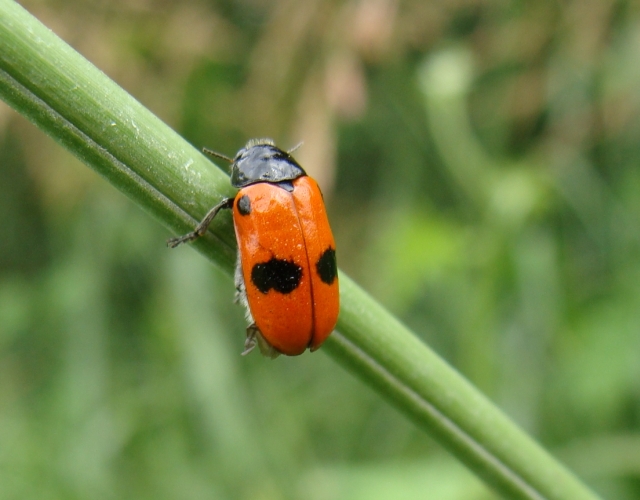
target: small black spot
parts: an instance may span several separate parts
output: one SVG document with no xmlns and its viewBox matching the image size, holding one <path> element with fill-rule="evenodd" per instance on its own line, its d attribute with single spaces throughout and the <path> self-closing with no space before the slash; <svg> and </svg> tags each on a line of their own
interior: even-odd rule
<svg viewBox="0 0 640 500">
<path fill-rule="evenodd" d="M 333 248 L 329 247 L 324 252 L 317 262 L 316 265 L 316 269 L 322 281 L 327 284 L 332 284 L 337 275 L 337 265 L 335 251 Z"/>
<path fill-rule="evenodd" d="M 237 203 L 237 208 L 239 213 L 244 216 L 249 215 L 251 212 L 251 205 L 250 198 L 246 195 L 242 195 L 244 196 L 241 196 Z"/>
<path fill-rule="evenodd" d="M 253 268 L 251 274 L 251 281 L 261 292 L 266 294 L 271 289 L 283 294 L 287 294 L 292 292 L 299 286 L 302 275 L 302 268 L 292 261 L 283 260 L 273 257 L 268 262 L 256 264 Z"/>
</svg>

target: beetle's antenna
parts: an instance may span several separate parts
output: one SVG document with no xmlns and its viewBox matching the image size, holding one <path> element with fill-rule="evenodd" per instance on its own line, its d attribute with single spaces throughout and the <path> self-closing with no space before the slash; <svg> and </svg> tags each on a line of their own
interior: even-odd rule
<svg viewBox="0 0 640 500">
<path fill-rule="evenodd" d="M 209 149 L 207 148 L 203 148 L 202 150 L 205 154 L 222 159 L 230 163 L 233 163 L 233 159 L 225 155 Z"/>
<path fill-rule="evenodd" d="M 304 143 L 304 141 L 301 141 L 292 148 L 287 151 L 288 154 L 290 154 L 294 152 L 301 147 Z"/>
</svg>

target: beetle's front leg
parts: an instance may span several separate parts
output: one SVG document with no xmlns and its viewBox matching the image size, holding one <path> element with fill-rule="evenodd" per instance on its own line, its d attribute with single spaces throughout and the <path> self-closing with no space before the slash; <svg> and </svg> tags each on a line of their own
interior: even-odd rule
<svg viewBox="0 0 640 500">
<path fill-rule="evenodd" d="M 233 206 L 234 198 L 226 198 L 211 209 L 193 231 L 182 236 L 169 239 L 166 244 L 171 248 L 174 248 L 183 243 L 192 241 L 204 235 L 209 226 L 220 210 L 225 209 L 231 209 Z"/>
</svg>

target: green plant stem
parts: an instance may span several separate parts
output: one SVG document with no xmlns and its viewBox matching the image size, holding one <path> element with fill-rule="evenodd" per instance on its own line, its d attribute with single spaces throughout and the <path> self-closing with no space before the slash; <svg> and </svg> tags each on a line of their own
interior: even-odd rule
<svg viewBox="0 0 640 500">
<path fill-rule="evenodd" d="M 209 208 L 222 198 L 233 194 L 226 175 L 213 167 L 206 158 L 12 0 L 0 0 L 0 96 L 12 106 L 176 233 L 189 231 Z M 518 428 L 489 401 L 341 272 L 341 312 L 337 330 L 323 349 L 386 397 L 438 440 L 491 486 L 508 498 L 585 500 L 597 497 L 571 473 Z M 216 220 L 205 237 L 193 244 L 200 251 L 231 274 L 235 258 L 235 244 L 230 217 L 222 216 Z"/>
</svg>

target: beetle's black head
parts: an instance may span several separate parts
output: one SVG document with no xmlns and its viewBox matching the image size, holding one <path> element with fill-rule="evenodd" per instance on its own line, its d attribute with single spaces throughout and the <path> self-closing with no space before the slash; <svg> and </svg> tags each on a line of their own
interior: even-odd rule
<svg viewBox="0 0 640 500">
<path fill-rule="evenodd" d="M 307 174 L 288 152 L 279 149 L 271 139 L 252 139 L 236 155 L 232 162 L 231 169 L 231 184 L 235 187 L 240 188 L 254 183 L 263 182 L 277 183 L 285 181 L 290 181 Z"/>
</svg>

